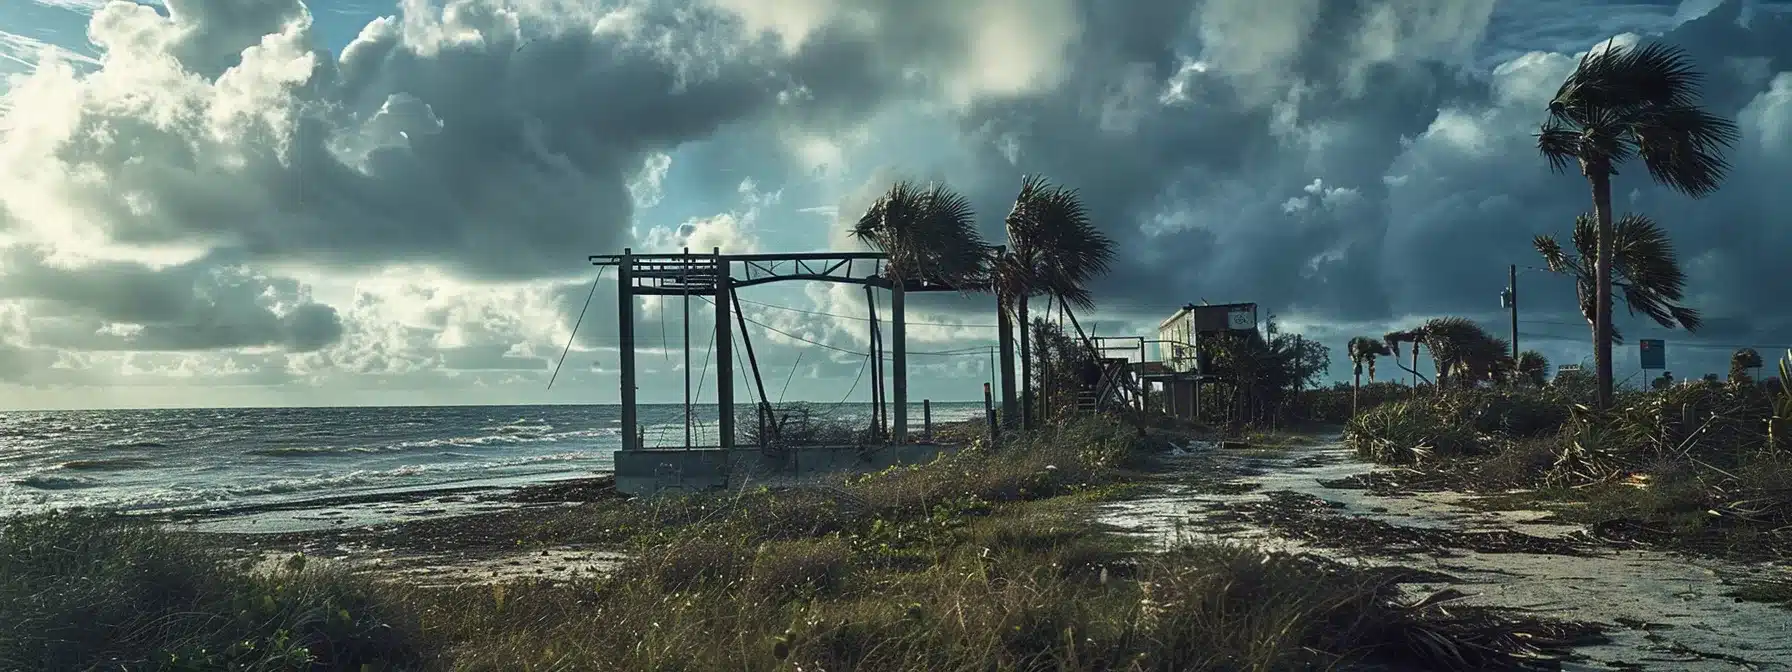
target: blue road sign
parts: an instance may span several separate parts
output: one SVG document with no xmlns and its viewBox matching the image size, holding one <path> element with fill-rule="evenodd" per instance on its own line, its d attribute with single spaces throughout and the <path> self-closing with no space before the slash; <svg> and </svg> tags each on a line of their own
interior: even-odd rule
<svg viewBox="0 0 1792 672">
<path fill-rule="evenodd" d="M 1641 339 L 1638 343 L 1641 365 L 1642 370 L 1665 370 L 1665 342 L 1657 339 Z"/>
</svg>

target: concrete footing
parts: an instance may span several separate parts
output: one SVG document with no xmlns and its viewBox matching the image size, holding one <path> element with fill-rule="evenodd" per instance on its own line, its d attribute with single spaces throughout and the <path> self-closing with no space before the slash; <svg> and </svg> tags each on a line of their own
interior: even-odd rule
<svg viewBox="0 0 1792 672">
<path fill-rule="evenodd" d="M 689 493 L 721 489 L 738 489 L 743 487 L 796 485 L 832 474 L 878 471 L 892 466 L 925 463 L 957 451 L 958 446 L 943 444 L 905 444 L 869 447 L 839 446 L 793 447 L 776 454 L 768 454 L 755 447 L 684 449 L 680 448 L 620 450 L 614 453 L 616 490 L 629 495 L 640 496 L 664 493 Z"/>
</svg>

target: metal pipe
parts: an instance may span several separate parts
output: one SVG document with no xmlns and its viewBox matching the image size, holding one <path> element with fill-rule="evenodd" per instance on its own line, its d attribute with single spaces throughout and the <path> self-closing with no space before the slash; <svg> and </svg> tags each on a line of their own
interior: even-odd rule
<svg viewBox="0 0 1792 672">
<path fill-rule="evenodd" d="M 868 333 L 871 381 L 872 410 L 872 433 L 880 439 L 885 436 L 884 432 L 885 426 L 883 414 L 884 408 L 882 401 L 883 388 L 882 381 L 882 358 L 879 346 L 879 322 L 876 309 L 874 291 L 870 285 L 865 285 L 865 292 L 869 316 Z"/>
</svg>

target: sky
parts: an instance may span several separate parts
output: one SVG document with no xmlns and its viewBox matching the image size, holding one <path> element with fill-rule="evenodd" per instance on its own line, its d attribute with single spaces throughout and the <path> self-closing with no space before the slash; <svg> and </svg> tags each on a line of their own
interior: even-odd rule
<svg viewBox="0 0 1792 672">
<path fill-rule="evenodd" d="M 1078 318 L 1099 335 L 1147 335 L 1181 304 L 1254 302 L 1288 329 L 1331 346 L 1335 381 L 1349 376 L 1343 343 L 1447 314 L 1472 318 L 1505 337 L 1510 325 L 1498 299 L 1510 265 L 1543 266 L 1530 241 L 1538 233 L 1565 237 L 1590 200 L 1584 178 L 1551 173 L 1532 139 L 1549 98 L 1578 55 L 1603 42 L 1665 41 L 1684 47 L 1707 75 L 1706 105 L 1740 125 L 1732 175 L 1718 194 L 1696 200 L 1657 187 L 1636 167 L 1615 178 L 1617 209 L 1651 215 L 1672 234 L 1706 325 L 1699 333 L 1669 332 L 1620 313 L 1627 337 L 1666 339 L 1669 369 L 1682 379 L 1725 370 L 1732 349 L 1752 346 L 1771 356 L 1792 346 L 1791 230 L 1780 220 L 1792 161 L 1792 11 L 1767 1 L 1343 0 L 374 0 L 5 0 L 0 14 L 0 408 L 545 403 L 609 403 L 617 400 L 617 287 L 586 256 L 634 251 L 794 252 L 857 249 L 846 225 L 896 179 L 942 181 L 968 195 L 992 241 L 1024 174 L 1040 174 L 1078 191 L 1119 251 L 1113 271 L 1092 285 L 1099 308 Z M 781 283 L 742 292 L 768 395 L 817 401 L 868 398 L 865 294 L 848 285 Z M 911 398 L 979 399 L 990 356 L 929 354 L 991 345 L 995 306 L 987 297 L 941 294 L 909 299 Z M 1591 357 L 1569 279 L 1521 267 L 1519 344 L 1565 364 Z M 682 400 L 684 303 L 677 299 L 635 305 L 642 400 Z M 711 311 L 691 304 L 692 377 L 699 401 L 713 396 Z M 1618 378 L 1638 373 L 1635 345 L 1618 350 Z"/>
</svg>

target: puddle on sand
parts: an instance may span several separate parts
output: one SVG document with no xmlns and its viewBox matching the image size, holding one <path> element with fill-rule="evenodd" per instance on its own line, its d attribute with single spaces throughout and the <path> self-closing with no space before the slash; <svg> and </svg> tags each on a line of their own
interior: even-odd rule
<svg viewBox="0 0 1792 672">
<path fill-rule="evenodd" d="M 1366 564 L 1394 564 L 1449 574 L 1463 580 L 1454 587 L 1475 596 L 1467 602 L 1530 610 L 1543 617 L 1606 623 L 1611 643 L 1577 650 L 1587 659 L 1564 667 L 1573 670 L 1792 670 L 1792 610 L 1733 599 L 1727 577 L 1788 571 L 1784 568 L 1740 565 L 1639 550 L 1612 550 L 1585 557 L 1523 553 L 1483 553 L 1451 548 L 1449 558 L 1423 554 L 1365 558 L 1359 553 L 1312 547 L 1253 526 L 1206 523 L 1225 504 L 1268 500 L 1268 492 L 1289 491 L 1343 504 L 1340 514 L 1375 519 L 1392 525 L 1467 531 L 1508 530 L 1541 537 L 1560 537 L 1581 529 L 1577 526 L 1537 522 L 1543 512 L 1485 512 L 1458 505 L 1466 497 L 1454 492 L 1385 498 L 1362 490 L 1328 489 L 1319 482 L 1365 472 L 1373 468 L 1333 442 L 1308 448 L 1292 448 L 1277 456 L 1233 456 L 1222 450 L 1202 450 L 1177 458 L 1178 467 L 1201 479 L 1257 485 L 1243 494 L 1213 494 L 1210 489 L 1171 484 L 1158 494 L 1103 506 L 1098 520 L 1159 542 L 1214 540 L 1255 544 L 1274 550 L 1303 551 Z M 1409 585 L 1415 593 L 1429 593 L 1441 585 Z"/>
</svg>

